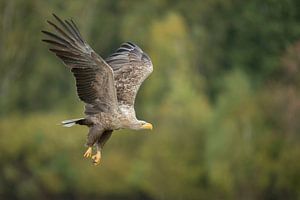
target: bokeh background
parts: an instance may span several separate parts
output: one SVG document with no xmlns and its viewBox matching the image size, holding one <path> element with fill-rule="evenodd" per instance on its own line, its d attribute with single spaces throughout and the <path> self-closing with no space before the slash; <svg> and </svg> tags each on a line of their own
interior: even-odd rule
<svg viewBox="0 0 300 200">
<path fill-rule="evenodd" d="M 0 0 L 0 199 L 172 199 L 300 199 L 300 0 L 254 0 L 250 1 L 224 0 L 181 1 L 177 0 L 109 0 L 76 1 Z M 52 11 L 63 18 L 73 18 L 89 44 L 105 58 L 125 41 L 135 42 L 149 54 L 154 64 L 154 72 L 144 83 L 137 97 L 136 108 L 138 117 L 154 124 L 154 131 L 117 131 L 104 147 L 102 163 L 98 168 L 91 165 L 91 160 L 83 160 L 87 127 L 64 128 L 58 125 L 61 120 L 82 117 L 83 103 L 78 100 L 72 75 L 41 41 L 41 29 L 49 29 L 46 19 L 52 19 Z"/>
</svg>

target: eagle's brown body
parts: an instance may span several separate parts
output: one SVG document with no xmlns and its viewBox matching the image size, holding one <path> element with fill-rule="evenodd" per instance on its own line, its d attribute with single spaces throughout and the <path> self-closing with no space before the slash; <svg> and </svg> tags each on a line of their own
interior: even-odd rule
<svg viewBox="0 0 300 200">
<path fill-rule="evenodd" d="M 98 55 L 94 51 L 85 41 L 82 37 L 75 23 L 71 20 L 63 20 L 54 15 L 60 26 L 48 21 L 51 26 L 54 27 L 58 34 L 56 34 L 46 31 L 41 31 L 50 38 L 42 40 L 52 45 L 51 51 L 55 53 L 73 73 L 76 80 L 77 93 L 79 97 L 85 104 L 85 118 L 62 121 L 63 125 L 69 127 L 75 124 L 85 125 L 89 127 L 89 131 L 86 143 L 89 147 L 85 155 L 87 157 L 91 156 L 92 147 L 95 145 L 97 149 L 96 155 L 92 157 L 95 164 L 99 164 L 101 155 L 101 150 L 113 131 L 123 128 L 127 128 L 136 130 L 143 129 L 153 129 L 151 124 L 137 119 L 135 114 L 134 105 L 135 98 L 140 86 L 153 70 L 153 66 L 149 56 L 142 51 L 138 46 L 130 42 L 123 43 L 112 55 L 105 59 Z"/>
</svg>

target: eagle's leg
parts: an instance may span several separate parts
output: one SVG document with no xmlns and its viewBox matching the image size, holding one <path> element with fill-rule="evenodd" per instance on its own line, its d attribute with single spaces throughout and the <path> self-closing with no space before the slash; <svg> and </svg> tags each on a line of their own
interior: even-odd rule
<svg viewBox="0 0 300 200">
<path fill-rule="evenodd" d="M 97 149 L 96 154 L 92 156 L 94 166 L 95 165 L 96 165 L 100 164 L 101 158 L 101 150 L 97 144 L 96 143 L 96 147 Z"/>
<path fill-rule="evenodd" d="M 101 127 L 97 126 L 92 126 L 91 128 L 90 126 L 89 134 L 88 132 L 86 146 L 88 146 L 88 148 L 86 152 L 84 153 L 84 157 L 86 157 L 87 158 L 92 156 L 92 149 L 93 145 L 97 142 L 97 138 L 98 138 L 102 135 L 103 131 L 103 129 Z"/>
<path fill-rule="evenodd" d="M 95 155 L 93 156 L 92 157 L 94 165 L 96 165 L 100 164 L 101 158 L 101 151 L 103 148 L 105 144 L 110 137 L 112 133 L 112 131 L 105 131 L 101 136 L 97 142 L 96 145 L 97 151 Z"/>
</svg>

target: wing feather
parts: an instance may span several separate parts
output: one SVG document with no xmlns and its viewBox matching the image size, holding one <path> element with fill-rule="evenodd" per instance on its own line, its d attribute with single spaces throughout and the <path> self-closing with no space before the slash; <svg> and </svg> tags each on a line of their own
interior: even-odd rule
<svg viewBox="0 0 300 200">
<path fill-rule="evenodd" d="M 56 30 L 57 33 L 53 33 L 48 31 L 41 31 L 49 38 L 41 40 L 51 45 L 50 51 L 54 53 L 63 61 L 66 66 L 70 68 L 76 80 L 77 93 L 80 99 L 86 103 L 89 108 L 89 113 L 106 112 L 111 112 L 117 110 L 117 100 L 116 91 L 114 87 L 114 75 L 112 70 L 108 64 L 98 55 L 94 51 L 84 40 L 73 20 L 62 20 L 54 14 L 53 15 L 58 23 L 58 25 L 50 21 L 46 21 Z"/>
<path fill-rule="evenodd" d="M 123 105 L 134 106 L 135 99 L 139 88 L 145 79 L 150 75 L 153 70 L 153 66 L 151 61 L 148 55 L 142 51 L 142 49 L 133 43 L 129 42 L 121 44 L 121 47 L 116 50 L 112 55 L 105 59 L 108 64 L 112 67 L 114 73 L 116 92 L 117 90 L 117 97 L 119 105 Z"/>
</svg>

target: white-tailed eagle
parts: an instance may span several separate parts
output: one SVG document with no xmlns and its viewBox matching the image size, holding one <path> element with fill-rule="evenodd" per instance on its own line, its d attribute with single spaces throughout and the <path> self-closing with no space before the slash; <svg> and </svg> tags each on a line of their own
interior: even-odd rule
<svg viewBox="0 0 300 200">
<path fill-rule="evenodd" d="M 50 21 L 46 21 L 55 29 L 56 33 L 46 31 L 42 31 L 48 38 L 41 40 L 51 45 L 49 50 L 55 53 L 72 72 L 76 80 L 77 93 L 79 97 L 85 104 L 85 117 L 83 118 L 62 121 L 62 125 L 69 127 L 75 124 L 84 125 L 89 127 L 89 131 L 86 144 L 88 148 L 84 155 L 86 157 L 91 157 L 95 166 L 100 163 L 102 148 L 111 135 L 113 131 L 124 128 L 137 130 L 146 129 L 153 129 L 151 124 L 136 118 L 134 107 L 135 98 L 139 88 L 145 79 L 150 75 L 153 70 L 153 66 L 149 56 L 145 53 L 136 44 L 129 42 L 125 42 L 111 55 L 105 59 L 98 55 L 86 42 L 81 35 L 73 20 L 62 20 L 54 14 L 53 15 L 57 22 L 56 24 Z M 93 147 L 96 147 L 96 154 L 92 156 Z"/>
</svg>

